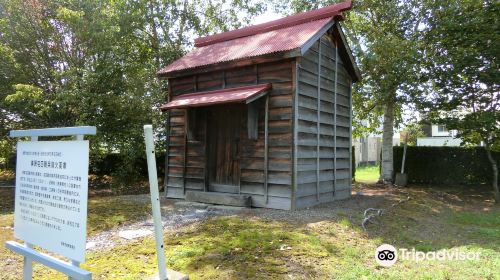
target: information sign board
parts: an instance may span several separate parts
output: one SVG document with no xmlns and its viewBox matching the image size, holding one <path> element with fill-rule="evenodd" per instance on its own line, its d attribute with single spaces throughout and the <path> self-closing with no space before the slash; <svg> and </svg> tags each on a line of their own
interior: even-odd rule
<svg viewBox="0 0 500 280">
<path fill-rule="evenodd" d="M 87 207 L 88 185 L 89 141 L 31 141 L 29 142 L 18 142 L 17 149 L 15 209 L 14 222 L 14 236 L 28 243 L 39 246 L 51 252 L 60 254 L 74 261 L 83 262 L 85 258 Z"/>
</svg>

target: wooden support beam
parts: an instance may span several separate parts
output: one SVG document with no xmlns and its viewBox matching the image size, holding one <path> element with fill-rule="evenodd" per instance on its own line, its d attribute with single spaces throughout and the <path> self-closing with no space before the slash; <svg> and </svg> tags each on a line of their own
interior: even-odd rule
<svg viewBox="0 0 500 280">
<path fill-rule="evenodd" d="M 257 140 L 258 138 L 258 121 L 259 109 L 261 102 L 258 100 L 247 105 L 247 133 L 248 139 L 253 140 Z"/>
<path fill-rule="evenodd" d="M 268 149 L 269 151 L 268 143 L 268 139 L 269 133 L 268 129 L 269 123 L 269 95 L 267 95 L 265 101 L 265 115 L 264 126 L 265 124 L 264 131 L 264 178 L 265 198 L 265 202 L 267 205 L 268 201 Z"/>
<path fill-rule="evenodd" d="M 297 192 L 298 188 L 297 183 L 297 168 L 298 162 L 297 158 L 298 146 L 298 105 L 299 93 L 298 91 L 299 87 L 298 83 L 299 67 L 299 57 L 294 62 L 294 69 L 292 69 L 292 73 L 293 89 L 292 93 L 293 103 L 292 102 L 293 110 L 293 121 L 292 125 L 293 131 L 292 161 L 293 161 L 292 168 L 292 196 L 291 209 L 294 210 L 296 209 L 297 197 Z"/>
<path fill-rule="evenodd" d="M 240 156 L 241 150 L 241 131 L 239 131 L 238 139 L 237 144 L 237 158 L 239 162 L 238 167 L 238 194 L 241 195 L 241 178 L 242 174 L 241 169 L 242 171 L 241 164 L 241 154 Z M 241 127 L 243 124 L 243 120 L 240 120 L 240 122 L 239 126 Z M 247 113 L 247 119 L 248 117 L 248 112 Z M 247 109 L 248 111 L 248 106 L 247 105 Z"/>
<path fill-rule="evenodd" d="M 352 111 L 353 113 L 352 106 L 352 81 L 353 80 L 349 79 L 349 112 L 350 110 L 349 117 L 349 166 L 349 184 L 350 188 L 348 189 L 352 189 L 352 166 L 353 162 L 352 151 Z"/>
<path fill-rule="evenodd" d="M 187 131 L 187 137 L 188 141 L 193 141 L 198 139 L 195 139 L 196 132 L 198 128 L 196 121 L 197 108 L 188 108 L 186 109 L 187 117 L 186 115 Z"/>
<path fill-rule="evenodd" d="M 261 102 L 259 100 L 255 100 L 250 103 L 246 103 L 248 104 L 247 110 L 248 108 L 247 120 L 248 138 L 253 140 L 257 140 L 258 138 L 258 134 L 259 112 L 259 107 L 261 106 Z M 255 83 L 257 84 L 259 83 L 258 70 L 258 65 L 254 65 L 255 75 Z M 266 91 L 266 92 L 263 93 L 267 95 L 270 93 Z"/>
<path fill-rule="evenodd" d="M 238 187 L 238 194 L 241 195 L 241 166 L 240 164 L 239 170 L 239 174 Z"/>
<path fill-rule="evenodd" d="M 171 128 L 170 121 L 170 110 L 169 110 L 165 113 L 167 113 L 166 134 L 166 145 L 165 160 L 165 164 L 164 185 L 164 193 L 165 197 L 167 196 L 168 180 L 169 166 L 169 162 L 170 132 L 170 126 Z M 166 98 L 167 104 L 170 100 L 170 97 L 172 93 L 172 89 L 171 85 L 170 80 L 167 80 L 168 86 L 168 93 Z"/>
<path fill-rule="evenodd" d="M 209 179 L 208 176 L 209 172 L 208 171 L 208 112 L 206 109 L 204 112 L 204 150 L 205 154 L 204 156 L 205 160 L 204 167 L 204 191 L 207 192 L 208 190 Z"/>
<path fill-rule="evenodd" d="M 318 202 L 320 199 L 319 189 L 320 183 L 320 137 L 321 105 L 321 54 L 322 56 L 321 49 L 321 37 L 318 41 L 318 70 L 317 79 L 318 77 L 317 86 L 317 146 L 316 169 L 316 198 Z"/>
<path fill-rule="evenodd" d="M 247 108 L 247 110 L 252 110 L 252 112 L 247 112 L 247 125 L 248 135 L 249 139 L 253 139 L 249 136 L 256 136 L 255 139 L 258 139 L 258 114 L 259 114 L 257 105 L 255 104 L 259 104 L 258 101 L 253 101 L 254 104 L 250 104 Z M 255 84 L 259 84 L 258 67 L 258 66 L 257 62 L 254 66 L 255 76 Z M 241 196 L 241 163 L 239 166 L 239 180 L 238 185 L 239 193 Z M 255 120 L 250 120 L 249 118 L 253 117 L 252 113 L 253 114 L 257 114 Z M 267 204 L 267 187 L 266 189 L 266 197 L 265 199 Z M 267 180 L 267 174 L 266 172 L 265 177 Z M 252 134 L 256 131 L 256 135 Z M 254 124 L 256 127 L 252 127 Z M 266 123 L 267 125 L 267 119 L 266 121 L 265 119 Z M 265 97 L 268 98 L 268 96 Z M 266 139 L 267 141 L 267 136 Z"/>
<path fill-rule="evenodd" d="M 339 57 L 338 52 L 338 42 L 337 44 L 334 40 L 335 46 L 335 76 L 334 81 L 335 79 L 334 90 L 334 168 L 333 173 L 334 171 L 333 186 L 333 195 L 335 198 L 335 193 L 337 178 L 337 97 L 338 93 L 337 89 L 338 79 L 338 61 Z"/>
<path fill-rule="evenodd" d="M 204 192 L 188 190 L 186 193 L 186 201 L 199 202 L 204 203 L 224 205 L 242 207 L 251 207 L 251 195 L 241 195 L 229 193 L 217 192 L 212 192 L 204 193 Z"/>
<path fill-rule="evenodd" d="M 184 122 L 185 120 L 184 127 L 185 128 L 184 135 L 184 142 L 183 161 L 182 184 L 182 194 L 185 195 L 186 176 L 186 172 L 187 156 L 188 133 L 189 127 L 188 129 L 189 118 L 188 109 L 184 109 Z"/>
<path fill-rule="evenodd" d="M 238 187 L 238 194 L 241 195 L 241 173 L 242 175 L 241 168 L 241 164 L 239 165 L 239 169 L 238 173 L 239 172 Z"/>
</svg>

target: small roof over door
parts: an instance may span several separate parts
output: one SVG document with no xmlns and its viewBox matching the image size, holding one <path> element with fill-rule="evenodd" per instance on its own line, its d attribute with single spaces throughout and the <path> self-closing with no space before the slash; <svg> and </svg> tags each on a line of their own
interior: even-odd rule
<svg viewBox="0 0 500 280">
<path fill-rule="evenodd" d="M 171 101 L 161 106 L 160 109 L 164 111 L 171 109 L 187 108 L 192 107 L 199 107 L 216 105 L 228 103 L 245 103 L 247 104 L 265 95 L 272 86 L 269 82 L 268 84 L 263 84 L 248 86 L 209 91 L 192 93 L 173 97 Z"/>
</svg>

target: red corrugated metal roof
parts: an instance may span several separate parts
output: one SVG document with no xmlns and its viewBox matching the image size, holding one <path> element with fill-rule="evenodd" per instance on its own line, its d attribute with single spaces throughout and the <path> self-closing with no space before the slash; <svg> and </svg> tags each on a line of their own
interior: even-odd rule
<svg viewBox="0 0 500 280">
<path fill-rule="evenodd" d="M 253 35 L 270 31 L 284 28 L 321 19 L 336 17 L 343 19 L 342 12 L 351 8 L 352 6 L 352 1 L 347 1 L 332 5 L 326 7 L 297 14 L 276 20 L 256 25 L 246 27 L 226 32 L 208 36 L 202 37 L 195 39 L 195 47 L 200 47 L 220 42 Z"/>
<path fill-rule="evenodd" d="M 328 18 L 286 28 L 235 39 L 197 48 L 158 72 L 160 76 L 172 72 L 203 66 L 245 58 L 254 57 L 267 54 L 291 50 L 301 47 L 306 41 L 317 33 L 317 32 L 332 19 Z"/>
<path fill-rule="evenodd" d="M 271 84 L 260 84 L 256 85 L 233 88 L 211 91 L 191 93 L 192 94 L 185 94 L 175 97 L 168 103 L 160 107 L 161 110 L 167 110 L 177 108 L 199 107 L 215 105 L 227 103 L 246 102 L 255 99 L 261 94 L 265 94 L 265 91 L 271 88 Z"/>
<path fill-rule="evenodd" d="M 200 46 L 161 70 L 157 74 L 163 76 L 169 73 L 204 66 L 246 58 L 255 57 L 267 54 L 293 50 L 301 47 L 334 17 L 342 16 L 342 11 L 349 9 L 352 5 L 352 1 L 347 1 L 320 9 L 302 13 L 274 21 L 197 39 L 196 46 Z"/>
</svg>

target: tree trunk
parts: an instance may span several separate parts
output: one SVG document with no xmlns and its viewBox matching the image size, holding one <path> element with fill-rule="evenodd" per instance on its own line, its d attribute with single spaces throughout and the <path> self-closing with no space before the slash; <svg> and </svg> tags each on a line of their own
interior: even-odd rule
<svg viewBox="0 0 500 280">
<path fill-rule="evenodd" d="M 493 173 L 493 179 L 492 184 L 494 191 L 495 198 L 495 202 L 498 203 L 500 202 L 500 192 L 498 186 L 498 168 L 497 163 L 493 157 L 491 153 L 491 152 L 490 148 L 488 144 L 486 144 L 485 149 L 487 156 L 491 164 Z"/>
<path fill-rule="evenodd" d="M 393 141 L 394 129 L 393 131 L 394 123 L 394 99 L 390 98 L 386 104 L 385 108 L 383 126 L 382 149 L 381 171 L 380 180 L 384 182 L 392 183 L 393 179 L 393 174 L 394 170 L 393 163 Z"/>
</svg>

